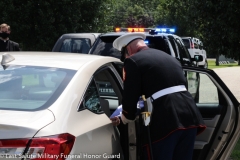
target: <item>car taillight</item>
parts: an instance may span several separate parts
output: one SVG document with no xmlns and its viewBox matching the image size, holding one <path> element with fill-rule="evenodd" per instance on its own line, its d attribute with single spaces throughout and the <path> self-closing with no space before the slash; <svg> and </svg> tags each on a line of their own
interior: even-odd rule
<svg viewBox="0 0 240 160">
<path fill-rule="evenodd" d="M 32 138 L 30 143 L 29 148 L 26 154 L 21 156 L 21 157 L 25 157 L 24 156 L 28 159 L 39 160 L 56 160 L 56 158 L 59 160 L 64 160 L 70 152 L 73 146 L 75 139 L 76 138 L 72 135 L 67 133 L 63 134 L 62 134 L 46 137 Z M 0 140 L 0 154 L 5 155 L 21 155 L 25 149 L 27 145 L 27 144 L 30 139 L 24 139 L 22 140 Z"/>
<path fill-rule="evenodd" d="M 190 46 L 193 50 L 194 48 L 194 43 L 191 42 L 191 46 Z"/>
<path fill-rule="evenodd" d="M 22 154 L 26 147 L 28 143 L 29 139 L 12 139 L 10 140 L 0 140 L 0 155 L 3 155 L 3 156 L 7 155 L 18 155 Z M 1 158 L 2 156 L 0 156 Z"/>
</svg>

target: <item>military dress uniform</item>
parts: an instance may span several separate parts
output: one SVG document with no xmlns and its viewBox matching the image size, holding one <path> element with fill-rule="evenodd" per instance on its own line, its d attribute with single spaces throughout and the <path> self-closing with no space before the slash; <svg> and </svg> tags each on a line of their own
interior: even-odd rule
<svg viewBox="0 0 240 160">
<path fill-rule="evenodd" d="M 122 106 L 123 110 L 122 114 L 129 120 L 135 120 L 137 109 L 136 105 L 141 95 L 145 95 L 145 97 L 152 97 L 153 112 L 151 117 L 150 128 L 151 139 L 153 148 L 153 154 L 156 154 L 155 148 L 161 148 L 162 151 L 168 145 L 176 146 L 176 139 L 181 135 L 188 146 L 187 141 L 191 141 L 191 145 L 194 145 L 195 135 L 201 133 L 206 127 L 199 111 L 191 95 L 187 90 L 179 91 L 172 93 L 164 94 L 161 96 L 153 97 L 154 94 L 170 88 L 185 88 L 187 84 L 181 65 L 177 59 L 159 50 L 143 47 L 135 54 L 125 59 L 124 63 L 123 74 L 124 86 Z M 144 138 L 143 139 L 143 146 L 147 147 L 145 150 L 148 151 L 147 133 L 143 131 Z M 196 132 L 192 138 L 184 136 L 186 132 Z M 174 159 L 171 155 L 167 157 L 167 151 L 163 151 L 166 152 L 166 158 Z M 192 155 L 181 155 L 179 156 L 187 157 L 191 157 Z M 179 152 L 181 152 L 181 148 L 185 148 L 184 144 L 180 147 Z M 182 152 L 182 154 L 187 154 L 186 152 Z M 180 157 L 176 159 L 182 159 Z"/>
</svg>

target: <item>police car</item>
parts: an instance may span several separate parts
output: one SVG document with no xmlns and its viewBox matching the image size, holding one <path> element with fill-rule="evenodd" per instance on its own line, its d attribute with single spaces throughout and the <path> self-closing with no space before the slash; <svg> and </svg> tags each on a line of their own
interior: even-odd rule
<svg viewBox="0 0 240 160">
<path fill-rule="evenodd" d="M 121 56 L 119 51 L 114 48 L 113 48 L 112 44 L 114 40 L 120 36 L 130 32 L 141 32 L 146 34 L 146 37 L 145 42 L 148 46 L 148 47 L 157 49 L 163 51 L 179 60 L 179 62 L 183 65 L 191 66 L 196 65 L 192 62 L 196 60 L 193 56 L 191 59 L 191 57 L 187 49 L 186 49 L 182 40 L 179 36 L 175 35 L 175 29 L 173 28 L 115 28 L 115 32 L 111 32 L 99 35 L 89 52 L 89 54 L 99 55 L 104 56 L 108 56 L 115 57 L 120 59 Z"/>
<path fill-rule="evenodd" d="M 203 47 L 203 44 L 201 40 L 197 38 L 193 37 L 181 37 L 185 46 L 188 50 L 192 58 L 196 55 L 201 55 L 203 56 L 203 60 L 199 62 L 198 61 L 198 65 L 199 67 L 208 68 L 207 56 L 206 51 Z"/>
<path fill-rule="evenodd" d="M 104 160 L 108 159 L 135 160 L 139 160 L 139 145 L 136 141 L 135 123 L 131 123 L 114 127 L 109 117 L 122 102 L 123 83 L 119 69 L 123 64 L 119 59 L 107 56 L 101 56 L 73 53 L 47 52 L 10 52 L 0 55 L 0 159 L 3 160 L 15 159 L 19 160 L 24 159 L 37 159 L 41 157 L 46 160 L 58 159 L 59 160 L 97 159 Z M 240 130 L 239 109 L 240 105 L 234 96 L 223 82 L 214 71 L 196 67 L 182 66 L 188 82 L 188 89 L 199 88 L 194 95 L 195 101 L 207 126 L 206 130 L 196 138 L 194 146 L 194 156 L 192 160 L 227 159 L 239 138 Z M 104 94 L 99 92 L 100 87 L 105 90 Z M 199 79 L 199 83 L 191 83 Z M 196 75 L 200 77 L 200 79 L 196 78 Z M 199 87 L 193 85 L 199 84 Z M 197 99 L 195 95 L 199 95 Z"/>
</svg>

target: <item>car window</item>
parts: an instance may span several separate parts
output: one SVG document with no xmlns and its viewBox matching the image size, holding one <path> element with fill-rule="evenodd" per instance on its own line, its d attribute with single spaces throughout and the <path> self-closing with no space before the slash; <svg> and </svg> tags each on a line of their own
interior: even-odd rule
<svg viewBox="0 0 240 160">
<path fill-rule="evenodd" d="M 79 53 L 88 53 L 90 49 L 91 45 L 91 40 L 87 38 L 79 38 L 75 39 L 71 38 L 72 39 L 66 39 L 62 42 L 62 46 L 61 47 L 60 52 L 64 52 Z"/>
<path fill-rule="evenodd" d="M 103 36 L 99 38 L 98 38 L 90 52 L 90 54 L 115 57 L 119 59 L 121 58 L 121 53 L 116 49 L 112 46 L 113 41 L 117 38 L 119 37 L 117 36 Z M 167 39 L 163 39 L 165 38 L 161 36 L 157 36 L 151 37 L 152 36 L 147 36 L 145 40 L 146 45 L 150 48 L 161 50 L 171 55 L 171 50 L 170 52 L 169 45 Z"/>
<path fill-rule="evenodd" d="M 108 67 L 104 67 L 95 73 L 91 82 L 87 88 L 86 92 L 83 97 L 83 99 L 80 105 L 79 110 L 79 111 L 82 110 L 86 108 L 93 112 L 97 114 L 101 113 L 105 113 L 106 115 L 110 117 L 111 113 L 120 105 L 121 101 L 121 95 L 122 93 L 120 85 L 117 79 L 112 71 Z"/>
<path fill-rule="evenodd" d="M 103 36 L 99 38 L 98 38 L 94 44 L 92 49 L 90 50 L 90 54 L 106 56 L 109 56 L 114 57 L 119 59 L 121 58 L 121 54 L 120 51 L 119 51 L 113 47 L 113 41 L 119 36 Z"/>
<path fill-rule="evenodd" d="M 72 78 L 76 71 L 54 68 L 41 67 L 29 66 L 10 66 L 4 70 L 4 69 L 0 68 L 0 109 L 17 110 L 38 110 L 42 109 L 47 108 L 55 101 L 62 92 L 67 85 L 71 78 Z"/>
<path fill-rule="evenodd" d="M 199 46 L 197 42 L 194 42 L 194 47 L 195 49 L 199 49 Z"/>
<path fill-rule="evenodd" d="M 151 48 L 163 51 L 168 54 L 171 55 L 170 48 L 169 50 L 169 45 L 166 38 L 165 40 L 164 37 L 160 36 L 156 36 L 152 37 L 151 36 L 147 36 L 145 40 L 145 42 L 149 48 Z"/>
<path fill-rule="evenodd" d="M 188 71 L 187 74 L 188 90 L 191 94 L 197 103 L 210 103 L 219 104 L 219 100 L 217 87 L 215 85 L 212 81 L 206 74 L 194 72 Z"/>
<path fill-rule="evenodd" d="M 169 40 L 171 44 L 175 54 L 176 58 L 178 58 L 180 61 L 180 56 L 178 50 L 178 49 L 174 40 L 175 39 L 169 38 Z"/>
<path fill-rule="evenodd" d="M 80 109 L 84 109 L 86 108 L 95 113 L 102 113 L 102 110 L 100 104 L 98 89 L 94 80 L 92 80 L 89 85 L 84 95 L 84 97 L 80 106 Z"/>
<path fill-rule="evenodd" d="M 188 49 L 190 49 L 190 43 L 189 39 L 182 39 L 185 47 Z"/>
<path fill-rule="evenodd" d="M 102 70 L 96 74 L 95 74 L 94 78 L 95 78 L 99 93 L 100 98 L 108 101 L 110 110 L 111 109 L 115 109 L 120 105 L 121 101 L 121 88 L 119 83 L 117 79 L 113 73 L 110 69 L 106 68 L 107 69 Z"/>
<path fill-rule="evenodd" d="M 203 47 L 203 43 L 201 41 L 199 44 L 199 49 L 201 49 L 202 51 Z"/>
<path fill-rule="evenodd" d="M 184 45 L 180 39 L 176 39 L 176 43 L 178 47 L 180 55 L 182 58 L 191 59 L 191 58 L 188 51 L 186 49 Z"/>
</svg>

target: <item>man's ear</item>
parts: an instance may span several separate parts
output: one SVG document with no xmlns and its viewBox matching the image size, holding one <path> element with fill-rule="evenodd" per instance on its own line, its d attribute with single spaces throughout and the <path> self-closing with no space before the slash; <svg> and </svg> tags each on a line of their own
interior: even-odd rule
<svg viewBox="0 0 240 160">
<path fill-rule="evenodd" d="M 126 46 L 124 46 L 123 48 L 122 46 L 121 53 L 123 55 L 125 55 L 126 50 Z"/>
<path fill-rule="evenodd" d="M 131 56 L 132 55 L 132 51 L 130 46 L 129 44 L 126 48 L 128 52 L 128 56 Z"/>
</svg>

